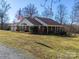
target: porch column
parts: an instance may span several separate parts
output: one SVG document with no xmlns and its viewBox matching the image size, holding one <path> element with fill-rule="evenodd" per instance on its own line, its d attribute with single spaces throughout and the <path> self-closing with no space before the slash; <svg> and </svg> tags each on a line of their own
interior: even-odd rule
<svg viewBox="0 0 79 59">
<path fill-rule="evenodd" d="M 60 32 L 61 28 L 60 30 L 61 27 L 60 26 L 58 32 Z"/>
<path fill-rule="evenodd" d="M 42 30 L 44 33 L 44 27 L 43 25 Z"/>
<path fill-rule="evenodd" d="M 43 34 L 43 26 L 41 26 L 41 32 L 39 33 Z"/>
<path fill-rule="evenodd" d="M 60 27 L 60 32 L 62 32 L 62 27 Z"/>
<path fill-rule="evenodd" d="M 63 28 L 61 26 L 61 32 L 63 32 Z"/>
<path fill-rule="evenodd" d="M 58 32 L 58 25 L 57 27 L 57 34 Z"/>
<path fill-rule="evenodd" d="M 56 25 L 55 28 L 54 32 L 56 33 Z"/>
<path fill-rule="evenodd" d="M 22 30 L 22 26 L 21 24 L 21 28 L 20 33 Z"/>
<path fill-rule="evenodd" d="M 47 27 L 47 35 L 48 33 L 48 25 Z"/>
<path fill-rule="evenodd" d="M 30 33 L 30 26 L 28 26 L 28 30 Z"/>
<path fill-rule="evenodd" d="M 40 26 L 38 26 L 38 33 L 40 33 Z"/>
</svg>

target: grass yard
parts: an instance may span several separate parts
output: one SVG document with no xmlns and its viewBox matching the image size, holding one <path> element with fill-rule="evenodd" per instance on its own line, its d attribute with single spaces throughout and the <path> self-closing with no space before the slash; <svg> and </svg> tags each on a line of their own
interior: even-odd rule
<svg viewBox="0 0 79 59">
<path fill-rule="evenodd" d="M 36 35 L 25 33 L 12 32 L 4 31 L 0 31 L 0 42 L 7 45 L 11 47 L 14 47 L 18 49 L 22 49 L 24 51 L 28 50 L 30 52 L 36 56 L 41 59 L 79 59 L 79 36 L 77 37 L 73 37 L 75 38 L 71 37 L 70 38 L 68 37 L 63 37 L 51 35 L 52 36 L 46 35 Z"/>
</svg>

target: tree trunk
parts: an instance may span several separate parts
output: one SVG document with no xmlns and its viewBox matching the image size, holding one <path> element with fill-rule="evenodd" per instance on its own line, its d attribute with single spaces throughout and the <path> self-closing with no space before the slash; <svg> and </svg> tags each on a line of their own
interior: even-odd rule
<svg viewBox="0 0 79 59">
<path fill-rule="evenodd" d="M 3 17 L 1 17 L 1 30 L 3 30 Z"/>
</svg>

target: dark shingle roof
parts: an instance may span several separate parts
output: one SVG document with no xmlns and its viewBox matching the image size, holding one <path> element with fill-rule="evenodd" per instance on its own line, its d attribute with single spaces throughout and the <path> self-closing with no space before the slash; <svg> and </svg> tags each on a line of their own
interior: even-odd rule
<svg viewBox="0 0 79 59">
<path fill-rule="evenodd" d="M 36 25 L 44 25 L 39 22 L 40 21 L 35 20 L 35 18 L 37 18 L 48 25 L 61 25 L 59 23 L 54 20 L 50 19 L 50 18 L 38 17 L 24 17 L 33 24 Z M 19 23 L 23 21 L 22 19 Z"/>
<path fill-rule="evenodd" d="M 37 25 L 43 25 L 40 23 L 36 20 L 34 20 L 36 19 L 32 17 L 28 17 L 27 20 L 31 22 L 32 24 Z"/>
<path fill-rule="evenodd" d="M 61 25 L 59 23 L 49 18 L 40 17 L 36 17 L 39 19 L 44 22 L 48 25 Z"/>
</svg>

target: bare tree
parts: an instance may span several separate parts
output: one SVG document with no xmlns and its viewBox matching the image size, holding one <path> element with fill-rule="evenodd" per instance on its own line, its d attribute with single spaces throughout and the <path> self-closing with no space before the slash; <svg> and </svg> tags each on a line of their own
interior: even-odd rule
<svg viewBox="0 0 79 59">
<path fill-rule="evenodd" d="M 0 12 L 1 24 L 1 29 L 3 29 L 3 27 L 7 14 L 7 13 L 10 8 L 10 4 L 8 4 L 6 0 L 1 0 L 0 5 Z"/>
<path fill-rule="evenodd" d="M 70 17 L 71 25 L 72 26 L 75 21 L 74 17 L 75 19 L 74 14 L 74 10 L 72 10 L 71 13 Z"/>
<path fill-rule="evenodd" d="M 57 21 L 61 24 L 65 24 L 66 22 L 66 16 L 67 14 L 65 5 L 61 4 L 59 4 L 57 8 L 57 13 L 55 17 Z"/>
<path fill-rule="evenodd" d="M 78 0 L 76 1 L 74 0 L 74 7 L 73 5 L 70 17 L 71 23 L 70 30 L 71 32 L 76 32 L 77 28 L 78 27 L 74 27 L 76 26 L 74 25 L 79 23 L 79 1 Z M 75 30 L 76 31 L 74 31 L 74 30 Z"/>
<path fill-rule="evenodd" d="M 61 0 L 44 0 L 44 4 L 41 4 L 42 7 L 46 8 L 46 5 L 48 1 L 50 1 L 50 4 L 49 2 L 50 6 L 50 8 L 52 11 L 53 3 L 60 2 Z"/>
<path fill-rule="evenodd" d="M 53 3 L 60 2 L 60 0 L 43 0 L 45 1 L 44 4 L 41 4 L 42 7 L 44 8 L 44 10 L 42 14 L 43 14 L 43 16 L 45 16 L 45 17 L 50 17 L 50 16 L 53 16 Z M 49 2 L 50 5 L 49 6 L 46 6 L 47 2 Z M 50 1 L 50 2 L 49 1 Z"/>
<path fill-rule="evenodd" d="M 47 7 L 47 9 L 46 7 L 42 13 L 43 16 L 48 17 L 52 17 L 53 15 L 53 11 L 49 9 L 51 8 Z"/>
<path fill-rule="evenodd" d="M 22 10 L 24 15 L 27 16 L 36 16 L 38 13 L 37 9 L 34 4 L 28 4 L 30 5 L 26 5 L 28 6 L 22 9 L 24 10 Z"/>
<path fill-rule="evenodd" d="M 75 1 L 72 12 L 73 12 L 72 17 L 75 19 L 71 19 L 74 20 L 75 23 L 79 23 L 79 1 Z"/>
<path fill-rule="evenodd" d="M 74 29 L 73 25 L 75 21 L 74 16 L 74 10 L 71 11 L 70 20 L 71 21 L 70 28 L 70 29 L 71 34 L 74 30 Z"/>
</svg>

